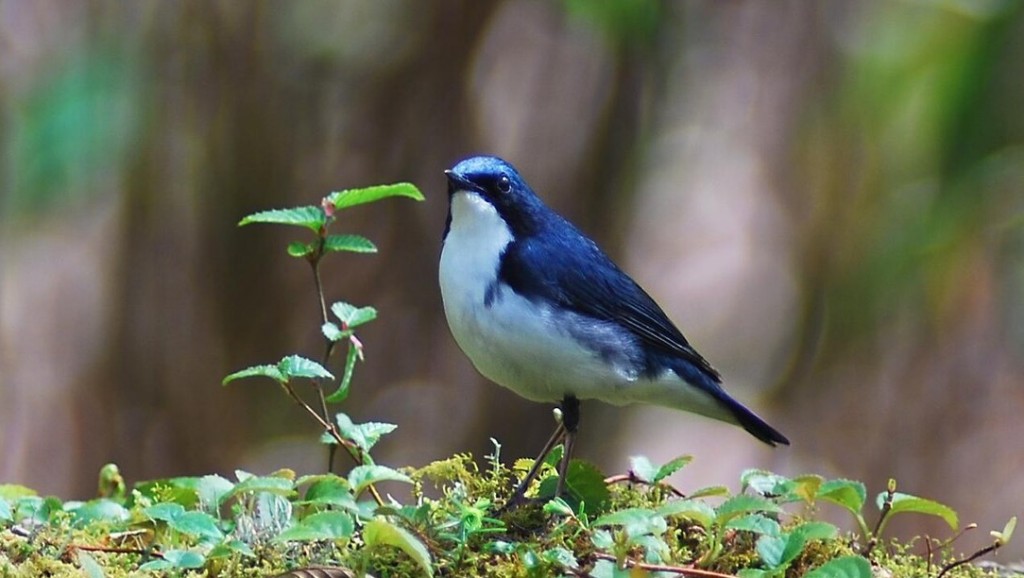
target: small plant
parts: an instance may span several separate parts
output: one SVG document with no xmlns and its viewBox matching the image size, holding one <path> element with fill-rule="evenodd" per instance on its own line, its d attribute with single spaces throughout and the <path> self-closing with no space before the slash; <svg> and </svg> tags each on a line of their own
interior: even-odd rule
<svg viewBox="0 0 1024 578">
<path fill-rule="evenodd" d="M 913 513 L 940 517 L 956 533 L 960 523 L 955 511 L 937 502 L 898 492 L 894 480 L 874 500 L 879 516 L 869 525 L 867 488 L 860 482 L 809 475 L 790 478 L 762 470 L 744 471 L 736 493 L 721 485 L 683 492 L 667 480 L 692 462 L 688 455 L 657 465 L 641 455 L 631 459 L 628 473 L 606 477 L 594 465 L 575 459 L 569 464 L 562 497 L 554 498 L 562 447 L 556 447 L 539 467 L 540 475 L 525 492 L 533 503 L 517 509 L 499 509 L 534 463 L 526 458 L 506 467 L 497 440 L 481 466 L 465 453 L 418 468 L 394 468 L 376 463 L 371 454 L 376 442 L 396 429 L 394 424 L 355 421 L 345 412 L 330 413 L 329 405 L 345 402 L 364 348 L 355 331 L 378 316 L 373 307 L 326 301 L 320 273 L 323 258 L 334 252 L 375 252 L 369 239 L 330 231 L 346 209 L 392 196 L 423 199 L 413 185 L 400 184 L 331 193 L 317 206 L 259 212 L 243 219 L 240 224 L 267 223 L 306 227 L 313 239 L 288 245 L 289 254 L 310 264 L 318 302 L 317 320 L 325 343 L 319 361 L 290 353 L 276 363 L 249 367 L 225 377 L 224 384 L 248 377 L 270 378 L 315 421 L 332 452 L 340 447 L 354 464 L 344 476 L 332 472 L 330 458 L 325 472 L 301 476 L 286 468 L 263 476 L 238 470 L 231 476 L 180 477 L 136 483 L 130 491 L 116 465 L 109 464 L 100 470 L 97 498 L 83 502 L 63 502 L 18 485 L 0 485 L 0 576 L 117 578 L 136 575 L 195 577 L 421 576 L 570 577 L 614 578 L 677 575 L 711 578 L 870 578 L 887 573 L 897 578 L 977 578 L 987 574 L 969 562 L 998 550 L 1012 538 L 1016 517 L 992 535 L 992 544 L 968 555 L 956 556 L 951 547 L 962 531 L 946 541 L 924 539 L 924 554 L 884 537 L 892 516 Z M 832 504 L 852 515 L 858 530 L 850 535 L 813 516 L 820 504 Z M 375 486 L 386 482 L 410 488 L 411 500 L 385 499 Z M 307 402 L 294 385 L 301 380 L 311 382 L 315 400 Z"/>
</svg>

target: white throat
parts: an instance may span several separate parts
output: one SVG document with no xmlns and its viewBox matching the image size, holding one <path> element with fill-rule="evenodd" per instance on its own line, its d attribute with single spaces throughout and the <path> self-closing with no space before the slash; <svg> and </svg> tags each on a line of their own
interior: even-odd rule
<svg viewBox="0 0 1024 578">
<path fill-rule="evenodd" d="M 493 206 L 476 193 L 460 191 L 452 195 L 450 228 L 443 245 L 439 271 L 441 290 L 446 303 L 458 293 L 472 292 L 479 301 L 488 286 L 495 281 L 501 255 L 514 238 L 508 226 Z"/>
</svg>

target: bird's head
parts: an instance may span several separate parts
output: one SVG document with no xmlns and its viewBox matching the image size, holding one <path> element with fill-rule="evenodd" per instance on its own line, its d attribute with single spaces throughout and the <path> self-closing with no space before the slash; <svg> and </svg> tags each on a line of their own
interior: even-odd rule
<svg viewBox="0 0 1024 578">
<path fill-rule="evenodd" d="M 458 195 L 465 195 L 467 201 L 473 204 L 484 202 L 491 206 L 514 233 L 527 232 L 538 213 L 544 210 L 542 203 L 514 167 L 505 160 L 491 156 L 477 156 L 463 160 L 445 172 L 448 182 L 449 201 L 454 204 Z"/>
</svg>

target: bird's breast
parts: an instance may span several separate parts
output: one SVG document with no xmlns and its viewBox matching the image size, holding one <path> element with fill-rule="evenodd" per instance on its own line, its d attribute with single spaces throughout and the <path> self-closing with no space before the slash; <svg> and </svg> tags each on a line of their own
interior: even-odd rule
<svg viewBox="0 0 1024 578">
<path fill-rule="evenodd" d="M 636 342 L 611 323 L 596 321 L 520 295 L 497 278 L 501 256 L 514 239 L 510 230 L 490 204 L 471 194 L 457 193 L 452 200 L 452 221 L 442 249 L 439 278 L 446 317 L 456 342 L 484 376 L 534 401 L 554 401 L 571 392 L 581 398 L 615 398 L 610 392 L 635 381 L 639 372 L 636 356 L 640 353 Z"/>
</svg>

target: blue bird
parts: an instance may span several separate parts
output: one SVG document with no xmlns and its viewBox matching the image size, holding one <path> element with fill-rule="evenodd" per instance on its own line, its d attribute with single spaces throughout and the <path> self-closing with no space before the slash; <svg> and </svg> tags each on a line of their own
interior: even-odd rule
<svg viewBox="0 0 1024 578">
<path fill-rule="evenodd" d="M 725 392 L 720 375 L 693 347 L 648 294 L 575 226 L 546 206 L 511 164 L 495 156 L 468 157 L 447 171 L 449 206 L 439 267 L 439 279 L 446 318 L 456 342 L 482 375 L 532 401 L 561 403 L 562 418 L 531 471 L 521 483 L 509 503 L 518 501 L 552 447 L 564 441 L 557 494 L 561 491 L 578 424 L 580 399 L 595 399 L 615 405 L 645 403 L 669 407 L 736 424 L 769 445 L 789 444 L 787 438 Z"/>
</svg>

